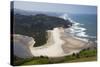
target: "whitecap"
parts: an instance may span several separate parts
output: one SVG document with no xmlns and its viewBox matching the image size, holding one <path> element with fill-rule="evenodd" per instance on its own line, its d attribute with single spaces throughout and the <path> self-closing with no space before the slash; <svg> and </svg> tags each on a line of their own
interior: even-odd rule
<svg viewBox="0 0 100 67">
<path fill-rule="evenodd" d="M 76 36 L 83 37 L 88 37 L 88 35 L 86 35 L 86 32 L 79 32 L 81 33 L 77 33 Z"/>
<path fill-rule="evenodd" d="M 85 25 L 77 22 L 76 22 L 69 17 L 68 18 L 68 14 L 64 14 L 58 17 L 65 19 L 66 21 L 67 19 L 72 23 L 73 23 L 72 27 L 70 28 L 69 29 L 69 33 L 70 33 L 76 36 L 81 37 L 88 37 L 88 36 L 85 31 L 88 29 L 82 27 L 80 26 Z M 66 30 L 64 31 L 68 33 L 68 30 Z"/>
</svg>

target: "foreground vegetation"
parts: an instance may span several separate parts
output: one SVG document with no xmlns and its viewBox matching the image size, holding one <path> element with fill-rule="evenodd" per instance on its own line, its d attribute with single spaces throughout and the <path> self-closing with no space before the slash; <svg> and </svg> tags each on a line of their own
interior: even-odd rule
<svg viewBox="0 0 100 67">
<path fill-rule="evenodd" d="M 74 54 L 68 56 L 56 58 L 50 58 L 42 56 L 38 57 L 34 57 L 32 58 L 22 59 L 17 57 L 13 58 L 16 60 L 14 60 L 14 64 L 12 65 L 29 65 L 42 64 L 48 64 L 61 63 L 65 63 L 74 62 L 78 62 L 91 61 L 96 61 L 97 59 L 97 50 L 95 49 L 85 49 L 87 50 L 82 50 L 80 53 L 76 54 L 72 53 Z"/>
</svg>

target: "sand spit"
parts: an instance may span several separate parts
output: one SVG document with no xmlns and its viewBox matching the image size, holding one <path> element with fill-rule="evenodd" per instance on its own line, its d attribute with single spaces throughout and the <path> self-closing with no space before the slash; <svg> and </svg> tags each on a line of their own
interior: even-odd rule
<svg viewBox="0 0 100 67">
<path fill-rule="evenodd" d="M 77 39 L 72 36 L 66 34 L 66 37 L 64 34 L 64 29 L 62 28 L 54 28 L 53 30 L 49 30 L 48 33 L 48 38 L 47 43 L 42 46 L 38 47 L 33 47 L 34 43 L 35 45 L 35 40 L 31 37 L 26 36 L 18 34 L 14 34 L 14 54 L 19 57 L 24 58 L 28 58 L 34 56 L 41 56 L 56 57 L 60 57 L 73 54 L 73 53 L 77 53 L 81 50 L 85 48 L 87 48 L 91 45 L 87 43 L 89 42 L 88 41 L 84 41 Z"/>
</svg>

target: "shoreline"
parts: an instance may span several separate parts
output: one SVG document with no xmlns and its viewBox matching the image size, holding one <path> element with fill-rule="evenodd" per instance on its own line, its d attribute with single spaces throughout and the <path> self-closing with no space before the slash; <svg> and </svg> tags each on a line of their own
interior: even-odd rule
<svg viewBox="0 0 100 67">
<path fill-rule="evenodd" d="M 23 35 L 22 40 L 25 40 L 21 42 L 25 45 L 22 46 L 28 45 L 30 46 L 25 46 L 29 48 L 30 53 L 34 56 L 41 56 L 56 57 L 61 57 L 73 54 L 73 53 L 77 53 L 81 51 L 83 49 L 85 49 L 89 47 L 90 45 L 87 46 L 88 42 L 83 41 L 75 38 L 73 36 L 69 36 L 70 34 L 67 35 L 66 33 L 66 36 L 62 34 L 64 34 L 64 29 L 62 28 L 54 28 L 54 30 L 49 31 L 48 34 L 48 38 L 47 43 L 42 46 L 37 47 L 33 47 L 33 46 L 35 42 L 34 40 L 31 36 L 31 40 L 30 37 L 27 36 L 26 39 Z M 25 39 L 26 40 L 29 39 L 30 41 L 26 43 Z M 23 58 L 23 56 L 20 56 L 20 53 L 18 54 L 17 55 Z M 15 40 L 16 42 L 16 37 Z M 15 33 L 14 35 L 16 35 Z M 18 50 L 17 48 L 16 50 Z M 16 52 L 15 50 L 14 52 Z M 25 49 L 26 51 L 26 48 Z"/>
</svg>

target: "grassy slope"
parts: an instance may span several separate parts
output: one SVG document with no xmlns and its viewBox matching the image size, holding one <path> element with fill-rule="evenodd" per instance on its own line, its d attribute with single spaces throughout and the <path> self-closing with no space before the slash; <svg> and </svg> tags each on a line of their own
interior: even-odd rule
<svg viewBox="0 0 100 67">
<path fill-rule="evenodd" d="M 23 64 L 21 65 L 25 65 L 38 64 L 48 64 L 49 63 L 48 59 L 44 58 L 40 58 L 40 59 L 30 61 Z"/>
<path fill-rule="evenodd" d="M 97 57 L 96 56 L 90 57 L 86 58 L 88 57 L 80 58 L 73 60 L 67 61 L 68 63 L 75 62 L 81 62 L 92 61 L 96 61 L 97 59 Z"/>
<path fill-rule="evenodd" d="M 97 59 L 97 50 L 95 49 L 93 50 L 85 50 L 81 51 L 78 55 L 76 54 L 75 56 L 75 54 L 68 56 L 64 57 L 64 59 L 60 61 L 55 61 L 51 60 L 46 57 L 47 58 L 43 57 L 40 57 L 32 60 L 24 63 L 20 65 L 26 65 L 39 64 L 47 64 L 60 63 L 66 63 L 75 62 L 79 62 L 92 61 L 96 61 Z"/>
<path fill-rule="evenodd" d="M 43 59 L 34 60 L 27 62 L 26 62 L 20 65 L 30 65 L 35 64 L 33 65 L 38 64 L 47 64 L 60 63 L 66 63 L 77 62 L 81 62 L 92 61 L 96 61 L 97 59 L 97 57 L 95 56 L 92 57 L 87 57 L 89 58 L 85 57 L 81 58 L 73 59 L 67 61 L 67 60 L 63 62 L 64 61 L 60 62 L 49 62 L 49 60 L 47 59 L 41 58 Z"/>
</svg>

